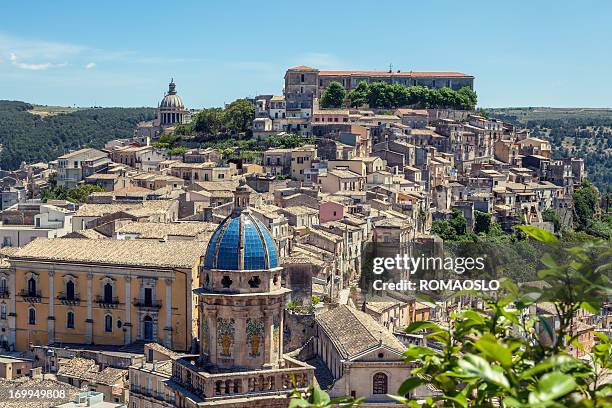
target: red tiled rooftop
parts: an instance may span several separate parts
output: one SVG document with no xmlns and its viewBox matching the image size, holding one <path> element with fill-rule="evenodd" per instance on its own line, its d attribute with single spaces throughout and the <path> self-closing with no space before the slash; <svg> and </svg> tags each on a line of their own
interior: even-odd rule
<svg viewBox="0 0 612 408">
<path fill-rule="evenodd" d="M 397 76 L 420 77 L 459 77 L 472 78 L 472 76 L 461 72 L 429 72 L 407 71 L 395 71 L 391 72 L 387 71 L 381 71 L 337 70 L 322 70 L 318 73 L 323 76 L 353 75 L 378 76 Z"/>
<path fill-rule="evenodd" d="M 289 68 L 289 70 L 296 71 L 315 71 L 316 69 L 303 65 L 298 65 L 300 66 L 297 66 Z"/>
</svg>

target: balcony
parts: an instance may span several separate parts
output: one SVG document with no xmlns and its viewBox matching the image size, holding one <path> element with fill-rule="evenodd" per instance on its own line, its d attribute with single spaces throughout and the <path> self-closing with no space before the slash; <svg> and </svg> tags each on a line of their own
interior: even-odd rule
<svg viewBox="0 0 612 408">
<path fill-rule="evenodd" d="M 96 304 L 97 302 L 98 307 L 109 309 L 114 309 L 118 308 L 119 304 L 119 299 L 118 297 L 114 297 L 96 296 L 95 301 Z"/>
<path fill-rule="evenodd" d="M 139 308 L 157 309 L 161 309 L 162 304 L 161 300 L 157 300 L 145 299 L 134 298 L 133 301 L 133 305 Z"/>
<path fill-rule="evenodd" d="M 295 388 L 304 389 L 313 382 L 314 372 L 314 367 L 285 355 L 283 357 L 285 364 L 283 368 L 276 369 L 226 373 L 209 373 L 203 368 L 193 364 L 188 357 L 177 360 L 174 364 L 172 380 L 183 387 L 208 401 L 218 400 L 232 396 L 243 396 L 269 394 L 289 393 Z"/>
<path fill-rule="evenodd" d="M 73 296 L 69 297 L 63 292 L 59 292 L 57 298 L 60 303 L 66 305 L 79 305 L 80 303 L 80 297 L 78 293 L 74 293 Z"/>
<path fill-rule="evenodd" d="M 8 289 L 9 288 L 0 288 L 0 298 L 8 298 L 10 297 L 10 293 Z"/>
<path fill-rule="evenodd" d="M 26 289 L 22 289 L 18 295 L 22 296 L 24 300 L 33 303 L 40 303 L 41 301 L 42 296 L 41 295 L 41 291 L 39 290 L 34 291 Z"/>
<path fill-rule="evenodd" d="M 171 406 L 174 402 L 174 394 L 164 394 L 163 392 L 155 391 L 144 386 L 136 385 L 131 384 L 130 388 L 130 392 L 140 397 L 148 397 L 147 399 L 154 400 L 152 399 L 162 402 L 162 406 Z"/>
</svg>

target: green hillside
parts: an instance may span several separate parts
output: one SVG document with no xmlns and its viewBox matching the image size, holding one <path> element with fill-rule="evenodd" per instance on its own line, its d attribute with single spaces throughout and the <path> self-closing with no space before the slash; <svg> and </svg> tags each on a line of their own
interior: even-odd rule
<svg viewBox="0 0 612 408">
<path fill-rule="evenodd" d="M 124 138 L 132 136 L 135 127 L 140 121 L 151 120 L 154 116 L 154 108 L 98 108 L 84 109 L 36 106 L 18 101 L 0 101 L 0 169 L 17 169 L 23 160 L 28 163 L 53 160 L 68 151 L 84 147 L 103 147 L 104 143 L 115 138 Z"/>
<path fill-rule="evenodd" d="M 556 108 L 499 108 L 486 110 L 490 116 L 526 127 L 532 130 L 534 136 L 550 140 L 553 147 L 553 157 L 558 158 L 562 157 L 575 156 L 584 158 L 588 177 L 602 192 L 612 192 L 612 110 L 608 109 Z"/>
</svg>

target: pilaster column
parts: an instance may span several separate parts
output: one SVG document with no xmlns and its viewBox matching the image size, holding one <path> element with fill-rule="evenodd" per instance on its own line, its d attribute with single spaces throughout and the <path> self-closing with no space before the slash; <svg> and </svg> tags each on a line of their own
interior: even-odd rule
<svg viewBox="0 0 612 408">
<path fill-rule="evenodd" d="M 217 334 L 217 310 L 212 310 L 208 309 L 206 315 L 208 323 L 209 339 L 209 359 L 213 364 L 217 364 L 218 357 Z"/>
<path fill-rule="evenodd" d="M 86 343 L 91 344 L 93 343 L 93 273 L 88 271 L 87 278 L 87 308 L 86 331 Z"/>
<path fill-rule="evenodd" d="M 185 291 L 186 293 L 187 304 L 185 325 L 186 329 L 186 333 L 183 335 L 186 340 L 186 349 L 191 349 L 193 345 L 193 330 L 192 326 L 193 318 L 193 299 L 194 295 L 192 291 L 193 287 L 193 282 L 191 274 L 187 274 Z M 214 326 L 216 329 L 216 321 Z"/>
<path fill-rule="evenodd" d="M 277 356 L 279 364 L 283 364 L 284 362 L 283 358 L 282 358 L 284 347 L 283 348 L 284 342 L 284 309 L 281 307 L 279 311 L 279 339 L 278 356 Z"/>
<path fill-rule="evenodd" d="M 131 299 L 131 276 L 127 276 L 125 279 L 125 305 L 124 328 L 124 344 L 130 344 L 132 341 L 132 335 L 131 312 L 131 308 L 132 304 Z"/>
<path fill-rule="evenodd" d="M 165 297 L 164 301 L 165 309 L 165 315 L 164 338 L 164 345 L 168 348 L 172 349 L 172 317 L 171 313 L 172 297 L 172 278 L 165 278 Z"/>
<path fill-rule="evenodd" d="M 49 288 L 48 303 L 48 321 L 47 319 L 48 327 L 48 342 L 52 343 L 56 340 L 54 339 L 55 331 L 55 325 L 54 302 L 55 298 L 54 293 L 55 295 L 54 288 L 54 271 L 48 271 L 48 278 L 49 282 L 48 284 Z"/>
<path fill-rule="evenodd" d="M 272 321 L 272 313 L 267 308 L 264 311 L 264 356 L 264 366 L 267 366 L 271 364 L 271 353 L 273 344 L 272 341 L 273 332 Z"/>
<path fill-rule="evenodd" d="M 235 320 L 234 359 L 236 365 L 249 366 L 248 356 L 251 345 L 247 341 L 247 329 L 246 331 L 248 314 L 246 309 L 240 306 L 239 306 L 232 310 L 232 314 Z"/>
<path fill-rule="evenodd" d="M 16 305 L 17 287 L 15 278 L 16 274 L 15 268 L 11 268 L 10 273 L 8 279 L 8 286 L 10 291 L 9 312 L 8 316 L 9 322 L 9 345 L 13 350 L 16 345 Z"/>
</svg>

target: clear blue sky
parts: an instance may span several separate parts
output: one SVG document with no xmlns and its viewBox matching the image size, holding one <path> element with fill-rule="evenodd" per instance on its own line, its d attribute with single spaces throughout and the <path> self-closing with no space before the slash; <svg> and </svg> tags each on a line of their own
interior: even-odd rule
<svg viewBox="0 0 612 408">
<path fill-rule="evenodd" d="M 324 69 L 387 69 L 389 64 L 400 70 L 460 71 L 474 75 L 480 106 L 491 107 L 509 106 L 612 107 L 612 2 L 570 1 L 335 1 L 179 1 L 22 1 L 3 2 L 0 29 L 0 98 L 56 105 L 155 106 L 161 98 L 171 77 L 175 78 L 178 91 L 188 107 L 218 106 L 239 97 L 282 92 L 284 71 L 289 67 L 302 64 Z"/>
</svg>

